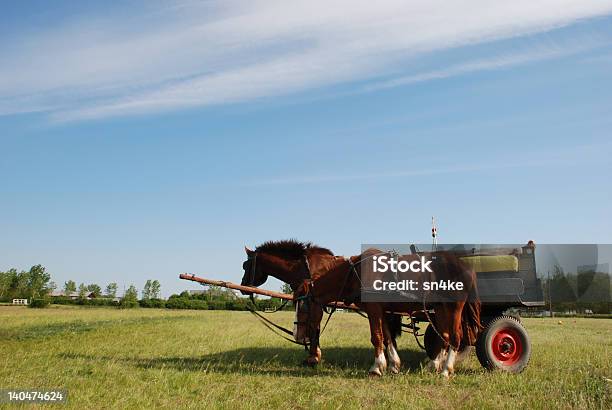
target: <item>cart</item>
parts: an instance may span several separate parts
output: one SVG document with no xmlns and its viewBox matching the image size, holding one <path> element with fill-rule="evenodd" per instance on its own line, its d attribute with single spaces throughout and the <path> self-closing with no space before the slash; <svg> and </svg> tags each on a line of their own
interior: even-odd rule
<svg viewBox="0 0 612 410">
<path fill-rule="evenodd" d="M 478 289 L 482 307 L 481 314 L 481 321 L 484 327 L 476 343 L 476 355 L 482 366 L 489 370 L 499 370 L 515 373 L 522 371 L 528 364 L 531 353 L 531 343 L 527 332 L 523 326 L 518 315 L 508 312 L 514 308 L 535 308 L 545 306 L 540 279 L 536 276 L 535 245 L 531 240 L 527 245 L 519 247 L 488 249 L 484 252 L 465 251 L 465 246 L 455 251 L 462 260 L 476 271 Z M 181 274 L 179 278 L 197 282 L 203 285 L 219 286 L 244 292 L 278 298 L 289 301 L 293 299 L 293 295 L 248 286 L 238 285 L 231 282 L 207 279 L 190 274 Z M 433 327 L 428 325 L 423 335 L 424 350 L 433 360 L 440 350 L 440 340 Z M 411 325 L 402 325 L 418 336 L 417 324 L 421 322 L 429 322 L 435 318 L 435 310 L 417 311 L 414 315 L 402 314 L 411 318 Z M 335 302 L 327 306 L 337 309 L 360 311 L 356 305 Z"/>
<path fill-rule="evenodd" d="M 475 347 L 478 360 L 484 368 L 491 370 L 499 370 L 515 373 L 521 372 L 528 364 L 531 353 L 531 345 L 529 336 L 522 324 L 517 311 L 521 309 L 541 308 L 545 305 L 542 289 L 541 280 L 536 276 L 535 244 L 530 240 L 526 245 L 518 247 L 491 248 L 479 253 L 465 250 L 464 244 L 458 256 L 476 271 L 479 296 L 481 303 L 481 322 L 484 328 L 479 334 Z M 432 327 L 428 325 L 424 337 L 424 347 L 429 357 L 433 359 L 439 350 L 439 338 Z M 430 315 L 435 317 L 435 311 Z"/>
</svg>

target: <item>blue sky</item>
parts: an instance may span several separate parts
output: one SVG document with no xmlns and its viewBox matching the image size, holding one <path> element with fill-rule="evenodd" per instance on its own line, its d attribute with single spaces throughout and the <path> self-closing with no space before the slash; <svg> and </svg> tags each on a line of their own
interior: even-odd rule
<svg viewBox="0 0 612 410">
<path fill-rule="evenodd" d="M 148 277 L 161 280 L 164 295 L 195 287 L 178 279 L 178 273 L 191 272 L 214 278 L 239 280 L 245 245 L 252 247 L 266 240 L 288 238 L 313 241 L 342 254 L 358 254 L 361 243 L 429 242 L 430 216 L 438 218 L 440 241 L 451 243 L 521 243 L 533 238 L 538 243 L 610 243 L 612 86 L 612 2 L 556 1 L 501 3 L 478 1 L 456 2 L 356 1 L 320 2 L 126 2 L 111 8 L 104 2 L 58 2 L 49 10 L 45 2 L 14 2 L 3 5 L 0 15 L 0 269 L 45 264 L 59 285 L 66 280 L 141 286 Z"/>
</svg>

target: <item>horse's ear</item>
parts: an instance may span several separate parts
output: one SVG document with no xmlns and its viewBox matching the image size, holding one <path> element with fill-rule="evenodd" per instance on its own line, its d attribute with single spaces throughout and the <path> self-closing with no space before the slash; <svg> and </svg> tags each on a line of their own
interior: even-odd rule
<svg viewBox="0 0 612 410">
<path fill-rule="evenodd" d="M 249 249 L 249 248 L 245 246 L 245 251 L 248 256 L 252 255 L 255 252 Z"/>
</svg>

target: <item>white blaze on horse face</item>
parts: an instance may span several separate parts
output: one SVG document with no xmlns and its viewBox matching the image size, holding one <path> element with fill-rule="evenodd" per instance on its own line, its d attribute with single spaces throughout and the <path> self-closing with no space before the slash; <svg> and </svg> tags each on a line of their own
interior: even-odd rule
<svg viewBox="0 0 612 410">
<path fill-rule="evenodd" d="M 442 375 L 447 378 L 452 374 L 454 370 L 454 366 L 457 355 L 457 351 L 451 347 L 449 347 L 449 350 L 447 358 L 444 364 L 444 369 L 443 367 Z"/>
<path fill-rule="evenodd" d="M 379 355 L 375 358 L 375 362 L 369 370 L 369 374 L 374 374 L 380 376 L 382 376 L 385 371 L 387 366 L 387 362 L 383 351 L 381 351 Z"/>
</svg>

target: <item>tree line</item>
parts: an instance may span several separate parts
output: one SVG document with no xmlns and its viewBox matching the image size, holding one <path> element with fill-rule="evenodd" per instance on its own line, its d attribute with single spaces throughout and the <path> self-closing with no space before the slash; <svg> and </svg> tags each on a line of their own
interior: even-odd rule
<svg viewBox="0 0 612 410">
<path fill-rule="evenodd" d="M 57 286 L 51 280 L 51 276 L 42 265 L 36 265 L 31 267 L 28 271 L 19 271 L 16 269 L 10 269 L 5 272 L 0 272 L 0 300 L 6 300 L 16 298 L 31 299 L 42 298 L 49 294 Z"/>
<path fill-rule="evenodd" d="M 33 265 L 29 270 L 18 270 L 13 268 L 4 272 L 0 270 L 0 301 L 8 302 L 13 299 L 48 300 L 52 292 L 58 288 L 56 283 L 51 280 L 51 275 L 43 265 Z M 88 284 L 82 283 L 78 284 L 73 280 L 67 280 L 62 287 L 63 295 L 53 299 L 53 303 L 66 304 L 73 302 L 72 296 L 77 293 L 76 303 L 81 302 L 81 304 L 90 297 L 106 299 L 108 301 L 91 302 L 90 304 L 111 304 L 107 302 L 117 298 L 118 286 L 115 282 L 108 283 L 103 292 L 101 286 L 95 283 Z M 161 299 L 161 283 L 157 280 L 147 280 L 144 285 L 140 300 L 148 301 Z M 124 305 L 139 305 L 138 291 L 134 285 L 130 285 L 120 300 L 125 300 Z"/>
<path fill-rule="evenodd" d="M 77 287 L 76 282 L 72 280 L 69 280 L 64 283 L 63 291 L 65 296 L 77 293 L 80 298 L 84 298 L 88 295 L 93 295 L 95 297 L 117 298 L 118 285 L 114 282 L 109 283 L 105 288 L 104 292 L 102 292 L 102 288 L 97 284 L 95 283 L 87 285 L 82 283 Z M 159 280 L 147 280 L 142 291 L 142 299 L 161 299 L 161 286 Z M 130 285 L 130 287 L 124 292 L 130 296 L 135 295 L 137 298 L 137 290 L 134 285 Z"/>
<path fill-rule="evenodd" d="M 612 305 L 611 302 L 611 286 L 610 277 L 607 272 L 598 272 L 594 269 L 583 270 L 577 273 L 565 273 L 561 267 L 555 266 L 552 272 L 544 278 L 543 283 L 544 296 L 546 303 L 546 307 L 558 312 L 570 311 L 582 313 L 588 310 L 594 313 L 606 314 L 610 313 Z"/>
<path fill-rule="evenodd" d="M 104 289 L 97 283 L 78 283 L 73 280 L 66 281 L 60 289 L 51 279 L 51 274 L 41 265 L 34 265 L 27 271 L 11 269 L 5 272 L 0 271 L 0 302 L 9 302 L 13 299 L 29 299 L 33 307 L 43 307 L 50 303 L 66 305 L 113 306 L 128 308 L 135 307 L 181 309 L 238 310 L 245 310 L 253 308 L 252 301 L 244 297 L 238 297 L 232 290 L 214 286 L 202 291 L 196 292 L 185 291 L 179 294 L 173 294 L 166 300 L 162 299 L 161 292 L 161 283 L 157 280 L 147 280 L 144 285 L 140 294 L 133 284 L 126 289 L 122 297 L 118 298 L 118 284 L 114 282 L 108 283 Z M 276 309 L 282 305 L 282 301 L 278 299 L 261 299 L 253 298 L 257 310 Z M 51 297 L 53 290 L 61 290 L 64 295 Z M 286 293 L 291 293 L 290 288 L 285 285 L 282 290 Z"/>
</svg>

